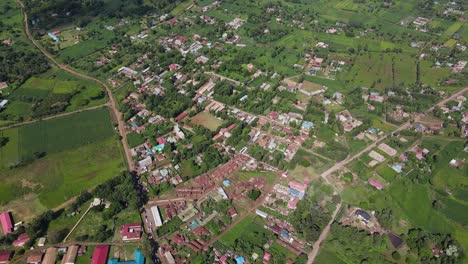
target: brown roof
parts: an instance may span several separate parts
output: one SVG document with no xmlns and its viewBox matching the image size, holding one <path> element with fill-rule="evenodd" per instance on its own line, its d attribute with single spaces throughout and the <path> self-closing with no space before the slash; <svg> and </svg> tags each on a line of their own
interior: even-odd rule
<svg viewBox="0 0 468 264">
<path fill-rule="evenodd" d="M 67 264 L 71 264 L 75 263 L 78 252 L 79 246 L 77 245 L 73 245 L 69 247 L 68 248 L 67 252 L 63 258 L 62 263 Z"/>
<path fill-rule="evenodd" d="M 41 252 L 35 252 L 37 253 L 30 254 L 27 259 L 27 263 L 40 263 L 42 259 L 43 255 L 43 253 Z"/>
<path fill-rule="evenodd" d="M 42 264 L 55 264 L 57 253 L 57 248 L 51 247 L 52 248 L 48 248 L 45 254 Z"/>
</svg>

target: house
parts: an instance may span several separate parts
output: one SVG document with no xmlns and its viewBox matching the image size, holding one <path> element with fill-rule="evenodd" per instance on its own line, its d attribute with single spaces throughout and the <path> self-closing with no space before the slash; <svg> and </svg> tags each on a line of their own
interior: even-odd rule
<svg viewBox="0 0 468 264">
<path fill-rule="evenodd" d="M 369 223 L 371 216 L 366 212 L 360 209 L 357 209 L 355 212 L 355 216 L 367 225 Z"/>
<path fill-rule="evenodd" d="M 109 252 L 110 246 L 108 245 L 99 245 L 97 246 L 96 246 L 93 252 L 91 260 L 91 264 L 106 264 Z"/>
<path fill-rule="evenodd" d="M 290 180 L 289 185 L 288 193 L 293 196 L 297 197 L 301 199 L 304 197 L 306 189 L 307 189 L 307 184 L 304 183 L 300 183 L 296 181 L 291 181 Z"/>
<path fill-rule="evenodd" d="M 68 249 L 64 257 L 63 256 L 62 264 L 75 264 L 78 253 L 79 246 L 77 245 L 73 245 L 69 247 L 68 248 Z"/>
<path fill-rule="evenodd" d="M 10 260 L 13 252 L 11 251 L 0 251 L 0 264 L 9 263 Z"/>
<path fill-rule="evenodd" d="M 188 116 L 189 113 L 188 112 L 184 112 L 180 114 L 175 118 L 176 123 L 177 122 L 178 122 L 182 121 L 186 116 Z"/>
<path fill-rule="evenodd" d="M 138 75 L 138 72 L 134 70 L 127 67 L 122 67 L 118 70 L 118 74 L 121 74 L 128 78 L 135 79 L 137 79 Z"/>
<path fill-rule="evenodd" d="M 369 179 L 368 182 L 369 184 L 373 186 L 379 190 L 380 190 L 384 187 L 383 186 L 379 181 L 373 179 Z"/>
<path fill-rule="evenodd" d="M 123 241 L 130 241 L 139 240 L 141 237 L 142 231 L 143 231 L 141 223 L 128 223 L 130 224 L 125 224 L 121 226 L 120 225 L 120 230 L 121 236 Z"/>
<path fill-rule="evenodd" d="M 255 210 L 257 211 L 255 211 L 257 215 L 258 215 L 263 218 L 267 218 L 268 216 L 268 214 L 258 209 Z"/>
<path fill-rule="evenodd" d="M 236 210 L 234 209 L 236 208 L 231 207 L 228 211 L 229 214 L 231 218 L 233 218 L 237 216 L 238 215 Z"/>
<path fill-rule="evenodd" d="M 0 214 L 0 220 L 3 234 L 6 235 L 12 232 L 13 230 L 13 226 L 11 217 L 10 212 L 6 211 Z"/>
<path fill-rule="evenodd" d="M 196 63 L 200 63 L 200 62 L 204 64 L 206 64 L 209 60 L 210 59 L 204 56 L 198 56 L 200 57 L 196 58 L 194 62 Z"/>
<path fill-rule="evenodd" d="M 244 257 L 240 256 L 235 258 L 236 264 L 241 264 L 245 263 L 245 261 Z"/>
<path fill-rule="evenodd" d="M 8 86 L 7 82 L 0 82 L 0 90 L 7 88 L 8 88 Z"/>
<path fill-rule="evenodd" d="M 404 242 L 402 238 L 392 233 L 388 233 L 387 236 L 394 248 L 396 249 L 400 248 L 403 243 Z"/>
<path fill-rule="evenodd" d="M 263 257 L 263 261 L 264 263 L 268 263 L 270 260 L 272 255 L 270 253 L 266 252 L 265 252 Z"/>
<path fill-rule="evenodd" d="M 5 107 L 8 102 L 9 101 L 5 99 L 1 101 L 0 102 L 0 108 L 1 108 Z"/>
<path fill-rule="evenodd" d="M 449 163 L 450 165 L 458 168 L 463 166 L 464 162 L 464 160 L 460 160 L 452 159 Z"/>
<path fill-rule="evenodd" d="M 313 122 L 309 121 L 304 121 L 301 126 L 301 129 L 305 130 L 309 130 L 313 128 L 314 128 L 314 126 Z"/>
<path fill-rule="evenodd" d="M 42 260 L 43 254 L 42 252 L 37 252 L 29 255 L 26 262 L 28 263 L 26 264 L 40 264 Z"/>
<path fill-rule="evenodd" d="M 168 264 L 174 264 L 176 263 L 175 260 L 170 251 L 166 251 L 164 254 L 164 255 L 166 259 Z"/>
<path fill-rule="evenodd" d="M 57 252 L 57 248 L 53 247 L 51 247 L 47 249 L 43 259 L 42 264 L 55 264 L 56 260 Z"/>
<path fill-rule="evenodd" d="M 27 242 L 31 239 L 29 237 L 26 233 L 22 233 L 24 234 L 19 235 L 17 239 L 14 241 L 13 242 L 13 246 L 17 247 L 21 247 Z"/>
<path fill-rule="evenodd" d="M 136 249 L 134 252 L 134 260 L 130 261 L 119 261 L 119 259 L 115 258 L 110 259 L 107 263 L 108 264 L 144 264 L 145 262 L 145 258 L 142 253 L 140 249 Z"/>
<path fill-rule="evenodd" d="M 181 246 L 185 244 L 185 242 L 181 235 L 177 234 L 173 236 L 171 240 L 174 243 L 179 246 Z"/>
<path fill-rule="evenodd" d="M 176 64 L 170 64 L 168 68 L 169 68 L 169 71 L 175 71 L 179 69 L 180 67 L 180 65 Z"/>
</svg>

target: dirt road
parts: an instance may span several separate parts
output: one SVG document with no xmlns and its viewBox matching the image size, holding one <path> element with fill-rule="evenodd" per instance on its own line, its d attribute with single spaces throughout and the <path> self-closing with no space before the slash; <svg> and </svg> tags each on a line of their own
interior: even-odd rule
<svg viewBox="0 0 468 264">
<path fill-rule="evenodd" d="M 17 3 L 21 6 L 23 14 L 23 20 L 25 32 L 29 40 L 54 64 L 61 69 L 80 78 L 90 80 L 99 83 L 103 88 L 106 92 L 109 99 L 109 107 L 118 125 L 118 130 L 121 137 L 121 142 L 124 149 L 129 170 L 132 171 L 135 169 L 130 152 L 126 139 L 126 134 L 125 123 L 122 118 L 122 115 L 118 109 L 115 100 L 109 87 L 103 82 L 91 76 L 86 75 L 82 73 L 78 72 L 67 65 L 59 62 L 49 53 L 35 40 L 30 31 L 28 21 L 28 16 L 26 12 L 24 4 L 21 0 L 17 0 Z"/>
<path fill-rule="evenodd" d="M 341 208 L 342 204 L 341 201 L 337 206 L 332 216 L 332 218 L 322 232 L 318 240 L 314 243 L 313 248 L 311 252 L 308 256 L 308 259 L 307 264 L 311 264 L 315 261 L 314 260 L 318 254 L 320 246 L 322 243 L 326 238 L 330 230 L 331 224 L 334 222 L 337 215 Z"/>
</svg>

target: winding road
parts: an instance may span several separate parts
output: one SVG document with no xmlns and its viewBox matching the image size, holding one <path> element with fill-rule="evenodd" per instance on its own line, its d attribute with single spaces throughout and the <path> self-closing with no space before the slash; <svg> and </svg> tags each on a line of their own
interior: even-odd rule
<svg viewBox="0 0 468 264">
<path fill-rule="evenodd" d="M 28 20 L 28 16 L 23 3 L 21 0 L 16 0 L 20 6 L 22 10 L 23 16 L 23 21 L 25 32 L 28 38 L 34 45 L 38 49 L 54 64 L 61 69 L 75 76 L 80 78 L 90 80 L 99 83 L 103 87 L 107 94 L 109 101 L 107 105 L 110 109 L 115 121 L 117 121 L 118 126 L 118 130 L 121 138 L 121 142 L 124 149 L 127 164 L 130 171 L 134 171 L 135 167 L 131 156 L 129 147 L 126 140 L 126 135 L 125 122 L 123 121 L 121 112 L 118 109 L 114 98 L 111 90 L 104 82 L 91 76 L 86 75 L 77 71 L 73 69 L 69 66 L 65 64 L 60 63 L 35 40 L 30 31 Z"/>
</svg>

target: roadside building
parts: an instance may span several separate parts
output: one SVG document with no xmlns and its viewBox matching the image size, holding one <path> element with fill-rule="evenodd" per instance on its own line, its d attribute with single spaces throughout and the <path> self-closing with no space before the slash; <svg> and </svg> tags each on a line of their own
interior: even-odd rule
<svg viewBox="0 0 468 264">
<path fill-rule="evenodd" d="M 26 262 L 29 264 L 40 264 L 42 261 L 43 253 L 41 252 L 37 252 L 29 255 Z"/>
<path fill-rule="evenodd" d="M 55 264 L 57 255 L 57 248 L 53 247 L 47 249 L 45 254 L 44 257 L 42 264 Z"/>
<path fill-rule="evenodd" d="M 67 252 L 64 256 L 62 263 L 65 264 L 75 264 L 78 253 L 79 246 L 77 245 L 73 245 L 69 247 L 68 248 Z"/>
<path fill-rule="evenodd" d="M 162 226 L 163 223 L 162 222 L 161 216 L 159 212 L 158 206 L 155 206 L 151 207 L 151 210 L 153 217 L 154 222 L 156 227 Z"/>
<path fill-rule="evenodd" d="M 141 223 L 128 223 L 130 224 L 125 224 L 120 227 L 120 231 L 121 235 L 123 241 L 130 241 L 139 240 L 141 237 L 142 231 L 143 231 Z"/>
<path fill-rule="evenodd" d="M 92 258 L 91 260 L 91 264 L 106 264 L 109 252 L 110 246 L 106 245 L 100 245 L 96 246 L 93 252 Z"/>
</svg>

